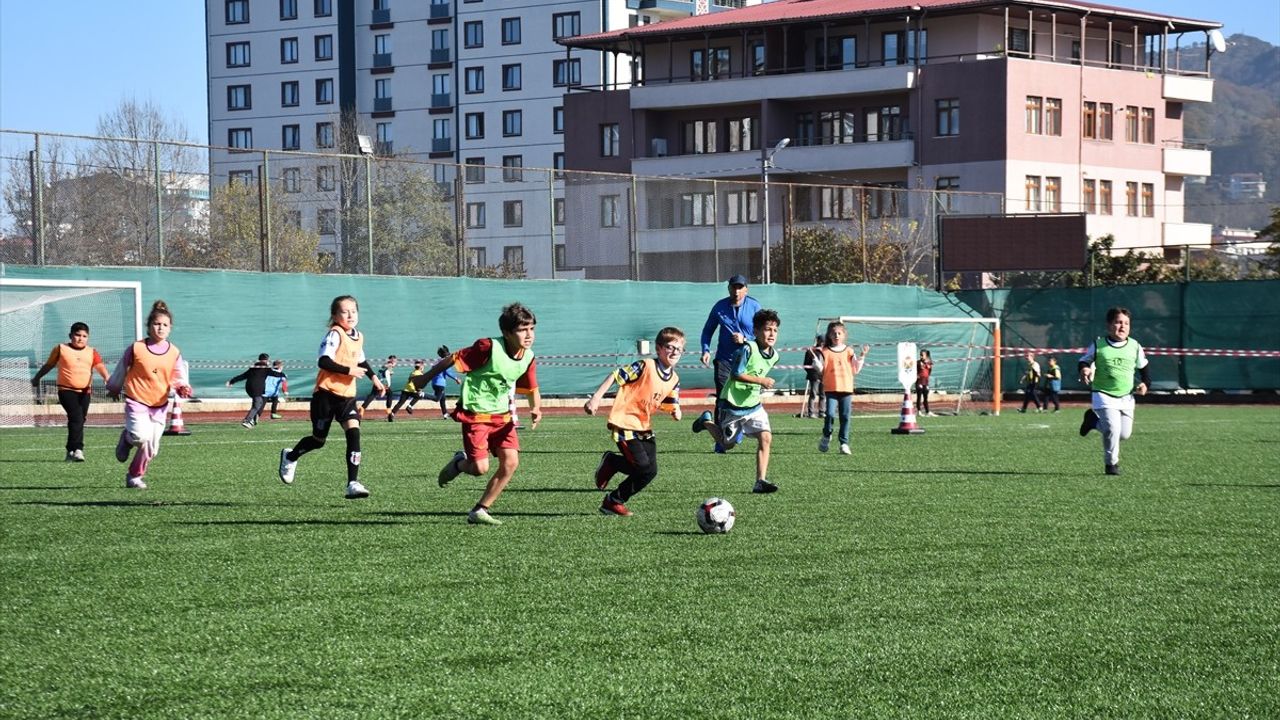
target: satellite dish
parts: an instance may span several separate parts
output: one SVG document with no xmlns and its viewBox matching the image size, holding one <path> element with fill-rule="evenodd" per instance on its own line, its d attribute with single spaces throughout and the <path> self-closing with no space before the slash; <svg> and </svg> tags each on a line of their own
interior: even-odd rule
<svg viewBox="0 0 1280 720">
<path fill-rule="evenodd" d="M 1216 29 L 1210 29 L 1207 34 L 1209 43 L 1213 50 L 1218 53 L 1224 53 L 1227 47 L 1226 42 L 1220 30 Z"/>
</svg>

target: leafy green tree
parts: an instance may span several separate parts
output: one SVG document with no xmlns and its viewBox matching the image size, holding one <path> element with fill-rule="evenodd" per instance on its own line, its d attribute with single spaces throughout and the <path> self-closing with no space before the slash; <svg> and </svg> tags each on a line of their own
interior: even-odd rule
<svg viewBox="0 0 1280 720">
<path fill-rule="evenodd" d="M 271 204 L 271 236 L 269 245 L 264 241 L 259 197 L 256 187 L 244 182 L 233 182 L 215 188 L 211 193 L 211 219 L 208 235 L 188 234 L 175 241 L 168 251 L 167 264 L 185 267 L 200 267 L 242 270 L 267 270 L 279 272 L 321 272 L 324 268 L 318 254 L 319 236 L 300 227 L 296 216 L 282 204 Z"/>
</svg>

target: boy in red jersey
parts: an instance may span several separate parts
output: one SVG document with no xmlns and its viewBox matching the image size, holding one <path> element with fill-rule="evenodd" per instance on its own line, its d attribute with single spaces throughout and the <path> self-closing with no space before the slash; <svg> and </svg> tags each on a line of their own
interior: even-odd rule
<svg viewBox="0 0 1280 720">
<path fill-rule="evenodd" d="M 595 484 L 598 489 L 604 490 L 615 473 L 622 472 L 628 477 L 615 490 L 604 497 L 599 512 L 609 515 L 628 516 L 632 514 L 624 503 L 648 485 L 657 475 L 656 445 L 652 425 L 652 417 L 655 411 L 669 412 L 676 421 L 681 419 L 679 400 L 679 378 L 674 368 L 684 350 L 685 337 L 683 331 L 675 327 L 664 327 L 656 337 L 656 359 L 644 359 L 610 373 L 583 407 L 587 415 L 594 415 L 605 393 L 616 382 L 620 387 L 609 415 L 607 426 L 611 432 L 620 452 L 605 452 L 595 472 Z"/>
<path fill-rule="evenodd" d="M 463 446 L 439 473 L 438 483 L 442 488 L 461 473 L 482 477 L 488 470 L 490 453 L 498 458 L 498 468 L 490 479 L 480 500 L 467 515 L 467 523 L 499 526 L 501 522 L 488 512 L 512 477 L 519 463 L 519 443 L 509 398 L 512 389 L 530 398 L 531 427 L 536 428 L 541 418 L 540 397 L 532 348 L 535 335 L 536 318 L 532 311 L 517 302 L 504 307 L 499 319 L 501 337 L 480 339 L 470 346 L 449 355 L 435 365 L 420 382 L 424 384 L 451 368 L 466 373 L 458 405 L 452 413 L 453 418 L 462 424 Z"/>
</svg>

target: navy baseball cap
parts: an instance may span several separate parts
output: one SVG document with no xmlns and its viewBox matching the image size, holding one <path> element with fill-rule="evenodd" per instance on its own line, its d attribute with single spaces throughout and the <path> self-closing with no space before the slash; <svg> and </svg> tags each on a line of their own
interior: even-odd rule
<svg viewBox="0 0 1280 720">
<path fill-rule="evenodd" d="M 728 279 L 728 284 L 731 286 L 739 285 L 743 286 L 747 286 L 748 284 L 747 278 L 741 274 L 735 274 Z"/>
</svg>

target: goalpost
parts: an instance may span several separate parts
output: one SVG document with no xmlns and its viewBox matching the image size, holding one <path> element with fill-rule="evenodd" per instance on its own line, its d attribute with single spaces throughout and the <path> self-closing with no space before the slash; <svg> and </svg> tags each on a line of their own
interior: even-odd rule
<svg viewBox="0 0 1280 720">
<path fill-rule="evenodd" d="M 995 318 L 958 318 L 855 316 L 819 317 L 814 335 L 825 335 L 828 324 L 837 320 L 845 325 L 847 333 L 846 344 L 858 351 L 864 344 L 870 346 L 869 358 L 855 380 L 858 404 L 872 408 L 897 411 L 901 409 L 903 387 L 899 380 L 898 343 L 914 342 L 918 350 L 929 350 L 934 364 L 930 379 L 930 405 L 932 410 L 953 414 L 984 412 L 998 415 L 1000 411 L 1000 320 Z"/>
<path fill-rule="evenodd" d="M 90 326 L 90 345 L 99 351 L 109 368 L 114 366 L 130 343 L 143 336 L 141 283 L 136 281 L 91 281 L 0 278 L 0 426 L 33 426 L 36 420 L 33 404 L 44 394 L 39 392 L 47 386 L 51 394 L 56 374 L 46 375 L 41 388 L 34 391 L 29 381 L 55 344 L 67 341 L 70 327 L 74 322 L 84 322 Z"/>
</svg>

